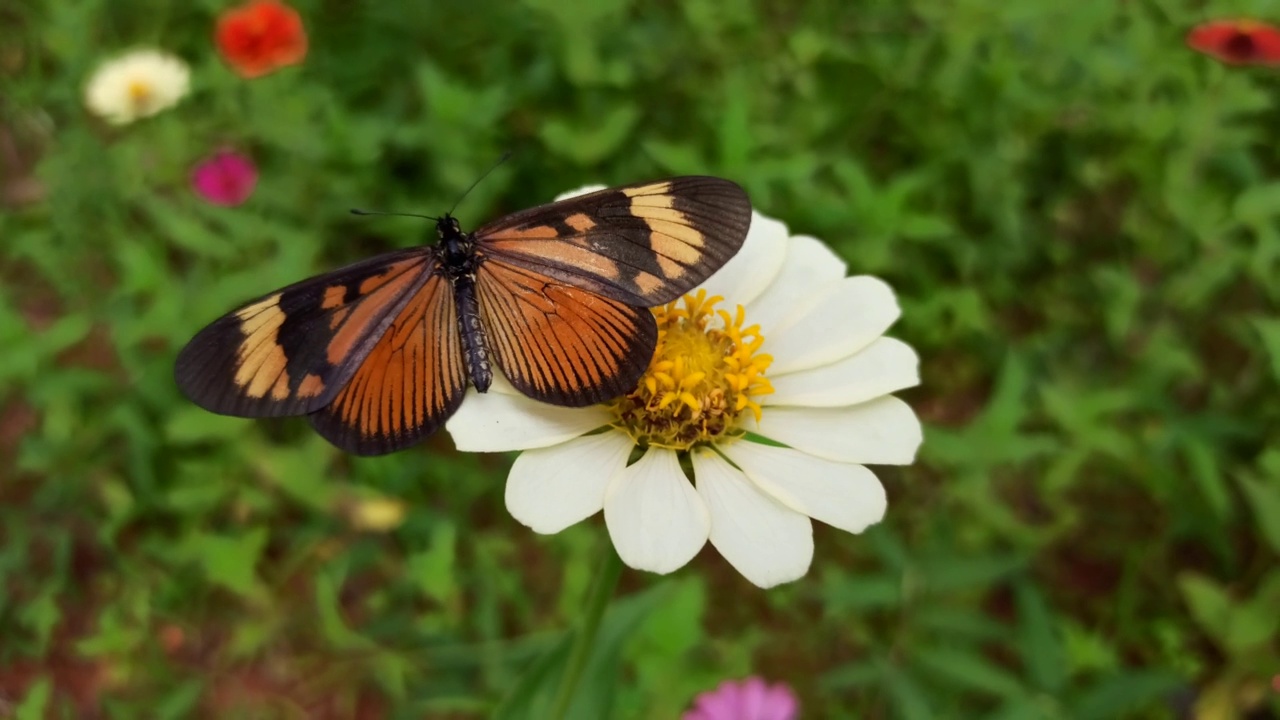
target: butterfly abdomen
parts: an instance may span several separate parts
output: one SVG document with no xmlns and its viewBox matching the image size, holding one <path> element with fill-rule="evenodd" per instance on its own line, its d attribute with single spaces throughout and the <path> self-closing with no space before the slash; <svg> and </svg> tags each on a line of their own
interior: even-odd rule
<svg viewBox="0 0 1280 720">
<path fill-rule="evenodd" d="M 444 272 L 452 283 L 460 333 L 467 370 L 473 384 L 479 392 L 486 392 L 492 383 L 492 372 L 485 329 L 481 319 L 476 292 L 476 271 L 480 261 L 475 252 L 474 238 L 463 233 L 455 219 L 447 215 L 437 223 L 437 232 L 440 239 L 439 252 Z"/>
<path fill-rule="evenodd" d="M 469 374 L 473 384 L 479 392 L 485 392 L 489 389 L 492 379 L 492 369 L 488 351 L 488 343 L 477 300 L 474 275 L 465 274 L 455 277 L 453 284 L 460 332 Z"/>
</svg>

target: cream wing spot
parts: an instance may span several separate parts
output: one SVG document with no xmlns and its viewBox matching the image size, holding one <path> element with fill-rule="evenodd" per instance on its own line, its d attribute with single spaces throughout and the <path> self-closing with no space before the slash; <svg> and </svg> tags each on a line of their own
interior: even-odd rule
<svg viewBox="0 0 1280 720">
<path fill-rule="evenodd" d="M 657 261 L 659 268 L 667 279 L 671 280 L 678 279 L 684 275 L 686 271 L 685 266 L 668 258 L 664 255 L 657 255 Z"/>
<path fill-rule="evenodd" d="M 287 376 L 284 371 L 287 359 L 278 341 L 278 331 L 285 318 L 284 313 L 279 311 L 278 302 L 281 294 L 277 293 L 235 313 L 241 321 L 241 331 L 244 337 L 238 349 L 238 361 L 234 382 L 248 397 L 262 398 L 270 391 L 274 399 L 280 400 L 288 397 Z M 279 388 L 283 382 L 283 395 Z"/>
<path fill-rule="evenodd" d="M 249 320 L 266 310 L 276 307 L 280 298 L 280 293 L 276 293 L 258 302 L 248 306 L 236 312 L 236 316 L 243 320 Z"/>
<path fill-rule="evenodd" d="M 688 224 L 683 215 L 674 210 L 675 215 L 668 218 L 646 217 L 645 221 L 655 236 L 664 236 L 677 242 L 651 242 L 655 250 L 689 263 L 694 262 L 701 256 L 697 249 L 705 246 L 705 235 Z"/>
<path fill-rule="evenodd" d="M 629 188 L 625 188 L 620 191 L 625 195 L 633 199 L 639 196 L 650 195 L 668 195 L 671 187 L 671 181 L 665 181 Z"/>
<path fill-rule="evenodd" d="M 642 296 L 647 296 L 664 286 L 664 282 L 653 274 L 641 272 L 634 277 L 633 283 Z"/>
<path fill-rule="evenodd" d="M 272 399 L 279 401 L 285 400 L 289 397 L 288 374 L 282 371 L 276 378 L 276 380 L 271 390 L 271 395 Z"/>
</svg>

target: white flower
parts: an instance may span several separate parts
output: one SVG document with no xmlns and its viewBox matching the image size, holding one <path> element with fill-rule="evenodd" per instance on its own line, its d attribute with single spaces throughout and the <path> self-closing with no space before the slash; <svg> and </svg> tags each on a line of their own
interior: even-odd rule
<svg viewBox="0 0 1280 720">
<path fill-rule="evenodd" d="M 668 574 L 692 560 L 707 540 L 747 579 L 765 588 L 805 575 L 813 555 L 811 518 L 856 534 L 883 518 L 887 496 L 877 477 L 863 464 L 910 464 L 922 439 L 922 428 L 911 408 L 890 393 L 919 384 L 917 355 L 908 345 L 882 335 L 900 314 L 893 292 L 884 282 L 869 276 L 846 277 L 846 264 L 821 242 L 806 236 L 791 237 L 782 223 L 754 212 L 750 233 L 738 254 L 691 295 L 654 311 L 663 332 L 654 360 L 635 392 L 611 403 L 584 408 L 555 407 L 527 399 L 498 377 L 488 394 L 471 393 L 447 425 L 460 451 L 525 450 L 512 467 L 506 489 L 506 505 L 515 518 L 540 533 L 555 533 L 603 509 L 608 530 L 620 558 L 632 568 Z M 690 482 L 680 464 L 685 456 L 695 482 Z"/>
<path fill-rule="evenodd" d="M 135 50 L 103 63 L 88 80 L 85 87 L 85 102 L 90 111 L 115 124 L 127 124 L 140 118 L 153 115 L 174 105 L 188 92 L 190 72 L 186 63 L 176 56 L 157 50 Z"/>
</svg>

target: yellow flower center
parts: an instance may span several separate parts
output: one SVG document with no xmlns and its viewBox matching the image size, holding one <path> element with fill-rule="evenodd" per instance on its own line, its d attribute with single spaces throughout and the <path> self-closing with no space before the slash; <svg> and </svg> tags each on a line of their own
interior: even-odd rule
<svg viewBox="0 0 1280 720">
<path fill-rule="evenodd" d="M 734 314 L 714 307 L 723 300 L 719 295 L 708 298 L 704 289 L 653 310 L 658 324 L 658 340 L 653 359 L 635 391 L 611 403 L 617 419 L 612 425 L 626 432 L 640 445 L 686 450 L 696 444 L 735 438 L 745 434 L 737 422 L 744 411 L 750 411 L 758 422 L 762 413 L 758 398 L 774 391 L 764 374 L 773 358 L 759 352 L 764 340 L 756 324 L 744 328 L 745 312 L 740 304 Z"/>
<path fill-rule="evenodd" d="M 127 89 L 129 100 L 136 110 L 140 112 L 146 110 L 152 101 L 154 94 L 153 84 L 146 80 L 140 79 L 134 79 L 129 82 Z"/>
</svg>

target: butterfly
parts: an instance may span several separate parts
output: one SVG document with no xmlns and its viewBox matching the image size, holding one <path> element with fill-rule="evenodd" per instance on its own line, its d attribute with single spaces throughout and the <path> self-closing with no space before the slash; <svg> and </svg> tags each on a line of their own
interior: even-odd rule
<svg viewBox="0 0 1280 720">
<path fill-rule="evenodd" d="M 435 432 L 461 406 L 468 384 L 485 393 L 493 381 L 494 366 L 524 395 L 550 404 L 578 407 L 606 401 L 632 391 L 650 362 L 657 342 L 656 320 L 648 308 L 674 300 L 709 277 L 740 249 L 751 223 L 751 204 L 738 184 L 716 177 L 690 176 L 601 190 L 507 215 L 466 234 L 450 213 L 436 220 L 437 243 L 390 252 L 280 289 L 243 305 L 202 329 L 177 355 L 176 384 L 191 401 L 214 413 L 244 417 L 307 416 L 314 430 L 337 447 L 360 456 L 383 454 L 409 447 Z"/>
</svg>

